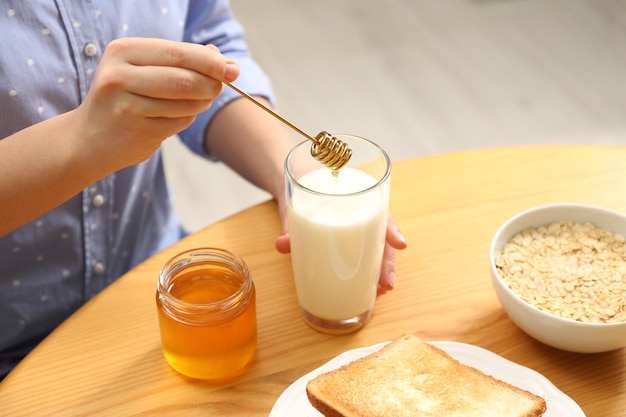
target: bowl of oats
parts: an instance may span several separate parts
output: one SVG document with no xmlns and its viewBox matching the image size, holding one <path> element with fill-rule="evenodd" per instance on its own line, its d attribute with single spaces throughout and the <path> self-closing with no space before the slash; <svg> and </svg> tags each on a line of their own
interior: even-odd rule
<svg viewBox="0 0 626 417">
<path fill-rule="evenodd" d="M 532 208 L 513 216 L 498 229 L 491 243 L 490 258 L 492 281 L 497 297 L 510 318 L 526 333 L 543 343 L 562 350 L 585 353 L 610 351 L 626 346 L 626 214 L 605 208 L 577 203 L 559 203 Z"/>
</svg>

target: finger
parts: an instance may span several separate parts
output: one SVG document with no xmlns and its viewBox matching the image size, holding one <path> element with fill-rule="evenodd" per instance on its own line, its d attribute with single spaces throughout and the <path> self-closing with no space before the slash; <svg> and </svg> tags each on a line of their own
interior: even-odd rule
<svg viewBox="0 0 626 417">
<path fill-rule="evenodd" d="M 275 246 L 278 252 L 283 254 L 287 254 L 291 252 L 289 235 L 288 233 L 284 233 L 278 237 L 275 242 Z"/>
<path fill-rule="evenodd" d="M 231 82 L 237 79 L 239 75 L 239 68 L 237 64 L 233 61 L 229 60 L 226 64 L 225 67 L 224 82 Z M 212 44 L 209 44 L 205 46 L 220 54 L 221 53 L 218 47 Z"/>
<path fill-rule="evenodd" d="M 390 213 L 388 221 L 386 232 L 386 242 L 394 248 L 397 249 L 404 249 L 408 246 L 406 240 L 400 229 Z"/>
<path fill-rule="evenodd" d="M 215 99 L 223 90 L 223 83 L 201 74 L 184 68 L 149 66 L 140 67 L 127 65 L 118 76 L 125 84 L 127 90 L 135 94 L 148 97 L 168 99 Z"/>
<path fill-rule="evenodd" d="M 390 244 L 386 243 L 385 246 L 381 268 L 381 271 L 377 288 L 377 294 L 381 295 L 395 288 L 395 273 L 396 255 L 396 251 Z"/>
<path fill-rule="evenodd" d="M 174 119 L 179 118 L 194 117 L 198 114 L 203 112 L 209 109 L 212 103 L 212 100 L 177 100 L 155 99 L 140 97 L 141 101 L 140 109 L 138 111 L 142 116 L 150 118 L 163 118 Z"/>
<path fill-rule="evenodd" d="M 181 100 L 152 98 L 126 92 L 125 94 L 118 95 L 116 100 L 112 101 L 110 105 L 111 112 L 119 119 L 158 118 L 165 118 L 172 119 L 184 117 L 190 117 L 207 110 L 212 105 L 212 100 L 191 100 L 185 99 Z"/>
<path fill-rule="evenodd" d="M 137 66 L 124 62 L 116 65 L 109 64 L 99 66 L 94 82 L 95 88 L 104 91 L 114 91 L 119 90 L 128 91 L 141 96 L 160 98 L 213 99 L 219 95 L 224 88 L 222 82 L 185 68 L 157 66 Z"/>
<path fill-rule="evenodd" d="M 179 42 L 153 38 L 121 38 L 111 42 L 107 47 L 104 58 L 110 56 L 137 66 L 159 66 L 185 68 L 207 76 L 216 80 L 224 82 L 234 81 L 239 70 L 232 66 L 233 61 L 224 56 L 215 49 L 193 43 Z M 228 64 L 232 65 L 227 68 Z"/>
<path fill-rule="evenodd" d="M 290 240 L 288 232 L 288 218 L 286 212 L 286 203 L 284 194 L 277 197 L 277 205 L 279 214 L 281 221 L 281 234 L 275 242 L 275 246 L 279 253 L 287 254 L 291 252 L 290 244 Z"/>
</svg>

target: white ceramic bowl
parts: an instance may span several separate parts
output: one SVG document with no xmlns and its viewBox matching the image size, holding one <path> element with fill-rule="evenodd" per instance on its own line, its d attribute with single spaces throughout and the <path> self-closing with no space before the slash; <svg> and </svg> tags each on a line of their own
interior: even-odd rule
<svg viewBox="0 0 626 417">
<path fill-rule="evenodd" d="M 626 322 L 610 323 L 585 323 L 559 317 L 539 309 L 523 300 L 504 283 L 495 266 L 495 256 L 515 234 L 529 227 L 536 227 L 558 221 L 590 222 L 596 226 L 626 236 L 626 215 L 609 209 L 587 205 L 571 203 L 561 203 L 536 207 L 517 214 L 504 223 L 497 231 L 491 243 L 490 252 L 490 263 L 493 285 L 500 302 L 512 321 L 528 334 L 539 341 L 556 348 L 569 351 L 586 353 L 610 351 L 626 346 Z"/>
</svg>

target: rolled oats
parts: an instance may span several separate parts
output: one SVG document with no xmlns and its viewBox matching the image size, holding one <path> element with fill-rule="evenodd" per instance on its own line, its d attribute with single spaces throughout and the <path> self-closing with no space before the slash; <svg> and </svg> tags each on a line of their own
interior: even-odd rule
<svg viewBox="0 0 626 417">
<path fill-rule="evenodd" d="M 626 321 L 626 239 L 621 235 L 596 227 L 590 223 L 579 223 L 571 221 L 559 221 L 535 228 L 529 228 L 512 237 L 503 250 L 495 255 L 496 268 L 506 285 L 524 300 L 542 310 L 561 317 L 582 322 L 602 323 L 621 322 Z"/>
</svg>

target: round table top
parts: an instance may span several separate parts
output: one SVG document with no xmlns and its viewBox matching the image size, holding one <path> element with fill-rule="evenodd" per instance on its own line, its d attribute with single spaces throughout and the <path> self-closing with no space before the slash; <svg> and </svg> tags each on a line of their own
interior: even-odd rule
<svg viewBox="0 0 626 417">
<path fill-rule="evenodd" d="M 377 299 L 373 318 L 360 332 L 342 336 L 323 335 L 306 326 L 299 314 L 289 256 L 277 253 L 273 244 L 281 229 L 275 203 L 270 201 L 254 206 L 193 234 L 134 268 L 78 311 L 48 337 L 0 384 L 1 411 L 10 415 L 128 415 L 140 414 L 181 415 L 267 416 L 280 394 L 294 381 L 342 352 L 396 338 L 404 333 L 413 333 L 429 341 L 454 341 L 478 346 L 540 373 L 580 405 L 588 416 L 622 417 L 626 409 L 626 349 L 598 354 L 579 354 L 557 350 L 537 342 L 519 329 L 504 313 L 491 286 L 488 251 L 492 235 L 505 220 L 520 211 L 538 205 L 565 201 L 599 205 L 626 212 L 626 148 L 621 146 L 547 145 L 476 150 L 418 158 L 394 163 L 391 190 L 391 210 L 410 246 L 397 254 L 396 289 Z M 259 340 L 256 357 L 245 374 L 229 383 L 213 384 L 188 379 L 171 370 L 162 357 L 155 301 L 157 274 L 167 259 L 182 250 L 205 246 L 222 247 L 240 254 L 249 266 L 257 288 Z"/>
</svg>

